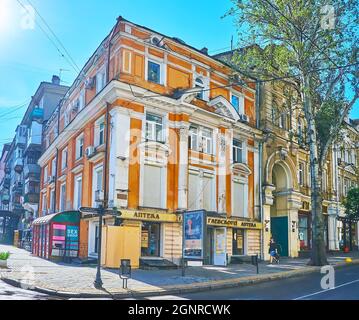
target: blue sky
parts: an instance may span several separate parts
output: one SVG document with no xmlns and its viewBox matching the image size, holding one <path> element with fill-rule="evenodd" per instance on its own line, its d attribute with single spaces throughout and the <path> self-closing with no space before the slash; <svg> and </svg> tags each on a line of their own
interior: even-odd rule
<svg viewBox="0 0 359 320">
<path fill-rule="evenodd" d="M 82 67 L 115 23 L 117 16 L 122 15 L 124 18 L 171 36 L 179 37 L 189 44 L 198 48 L 208 47 L 211 55 L 229 49 L 232 35 L 236 38 L 236 31 L 231 18 L 220 19 L 231 6 L 231 0 L 171 0 L 101 0 L 30 0 L 41 14 L 47 21 L 75 60 L 78 66 Z M 26 107 L 16 110 L 20 106 L 29 101 L 41 81 L 50 81 L 53 74 L 59 74 L 61 68 L 66 70 L 61 72 L 64 84 L 70 85 L 76 76 L 70 65 L 63 59 L 37 25 L 32 29 L 24 29 L 21 24 L 22 14 L 20 6 L 16 0 L 0 0 L 0 145 L 9 141 L 13 137 L 15 129 L 25 111 Z M 352 113 L 353 117 L 359 118 L 359 109 Z M 25 5 L 28 0 L 21 0 Z"/>
</svg>

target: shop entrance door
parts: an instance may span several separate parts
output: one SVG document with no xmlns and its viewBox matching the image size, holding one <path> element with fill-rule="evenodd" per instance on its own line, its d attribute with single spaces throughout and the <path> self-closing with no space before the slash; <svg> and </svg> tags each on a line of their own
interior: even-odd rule
<svg viewBox="0 0 359 320">
<path fill-rule="evenodd" d="M 218 228 L 214 229 L 214 265 L 219 266 L 225 266 L 227 265 L 226 244 L 226 228 Z"/>
<path fill-rule="evenodd" d="M 233 232 L 232 245 L 233 250 L 232 254 L 235 255 L 244 255 L 244 230 L 238 229 L 233 229 Z"/>
<path fill-rule="evenodd" d="M 160 224 L 150 223 L 144 223 L 142 227 L 141 242 L 141 256 L 144 257 L 160 257 Z"/>
</svg>

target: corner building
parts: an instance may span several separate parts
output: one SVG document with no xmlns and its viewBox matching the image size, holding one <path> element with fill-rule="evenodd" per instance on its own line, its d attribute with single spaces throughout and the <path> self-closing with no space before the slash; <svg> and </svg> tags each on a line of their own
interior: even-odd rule
<svg viewBox="0 0 359 320">
<path fill-rule="evenodd" d="M 262 136 L 256 125 L 255 95 L 256 89 L 254 80 L 244 79 L 227 65 L 209 56 L 206 48 L 197 50 L 178 38 L 172 38 L 128 21 L 120 17 L 116 25 L 87 63 L 49 122 L 45 131 L 45 151 L 39 162 L 42 168 L 41 213 L 45 214 L 76 211 L 81 207 L 96 207 L 96 191 L 104 190 L 105 204 L 121 211 L 121 217 L 105 216 L 102 263 L 109 267 L 118 267 L 119 258 L 131 257 L 134 267 L 152 260 L 166 260 L 179 265 L 182 255 L 182 212 L 188 210 L 207 210 L 206 251 L 205 264 L 226 265 L 232 255 L 261 253 L 261 229 L 259 203 L 259 161 L 258 142 Z M 81 259 L 98 258 L 98 217 L 83 215 L 80 223 L 79 246 L 78 254 Z"/>
</svg>

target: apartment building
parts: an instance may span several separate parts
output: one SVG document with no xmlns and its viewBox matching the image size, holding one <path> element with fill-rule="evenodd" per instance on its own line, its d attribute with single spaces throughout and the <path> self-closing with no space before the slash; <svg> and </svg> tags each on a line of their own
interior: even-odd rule
<svg viewBox="0 0 359 320">
<path fill-rule="evenodd" d="M 18 224 L 17 229 L 21 231 L 30 231 L 32 221 L 38 217 L 38 210 L 40 187 L 40 168 L 37 162 L 41 155 L 42 151 L 42 134 L 43 124 L 46 123 L 52 113 L 68 89 L 68 87 L 60 85 L 60 78 L 54 75 L 51 82 L 42 82 L 33 96 L 22 120 L 16 130 L 15 136 L 11 144 L 4 160 L 5 164 L 6 175 L 0 192 L 9 196 L 5 196 L 5 201 L 9 200 L 7 206 L 12 215 L 18 218 Z"/>
<path fill-rule="evenodd" d="M 178 264 L 182 257 L 182 212 L 190 210 L 205 210 L 207 214 L 204 264 L 226 265 L 228 256 L 244 254 L 260 254 L 262 225 L 260 221 L 259 198 L 259 156 L 258 143 L 262 133 L 256 128 L 255 81 L 243 77 L 226 64 L 208 55 L 207 49 L 197 50 L 180 39 L 167 36 L 121 18 L 87 63 L 46 126 L 44 136 L 45 152 L 38 161 L 42 169 L 40 207 L 41 218 L 34 222 L 37 234 L 35 254 L 41 255 L 44 247 L 51 250 L 47 257 L 56 257 L 66 245 L 67 226 L 51 224 L 52 219 L 58 219 L 63 214 L 76 214 L 80 207 L 98 207 L 97 196 L 104 195 L 105 206 L 117 208 L 121 213 L 121 217 L 105 216 L 103 265 L 111 266 L 111 253 L 124 245 L 123 250 L 141 258 L 141 264 L 154 258 L 165 259 Z M 78 256 L 83 259 L 98 257 L 99 218 L 83 213 L 79 226 Z M 62 236 L 62 242 L 51 238 L 55 227 Z M 120 236 L 121 230 L 125 230 L 124 237 Z"/>
</svg>

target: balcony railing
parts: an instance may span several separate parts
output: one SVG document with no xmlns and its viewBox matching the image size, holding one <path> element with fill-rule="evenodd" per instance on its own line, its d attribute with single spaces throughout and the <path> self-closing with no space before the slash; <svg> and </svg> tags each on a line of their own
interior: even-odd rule
<svg viewBox="0 0 359 320">
<path fill-rule="evenodd" d="M 23 159 L 21 158 L 17 158 L 15 161 L 14 165 L 14 169 L 17 173 L 21 173 L 23 170 Z"/>
<path fill-rule="evenodd" d="M 33 177 L 39 179 L 40 177 L 41 169 L 39 165 L 35 164 L 25 164 L 24 167 L 24 173 L 25 179 L 30 178 L 28 177 Z"/>
<path fill-rule="evenodd" d="M 24 204 L 26 203 L 30 203 L 35 204 L 39 203 L 39 193 L 31 192 L 30 192 L 24 195 Z"/>
</svg>

